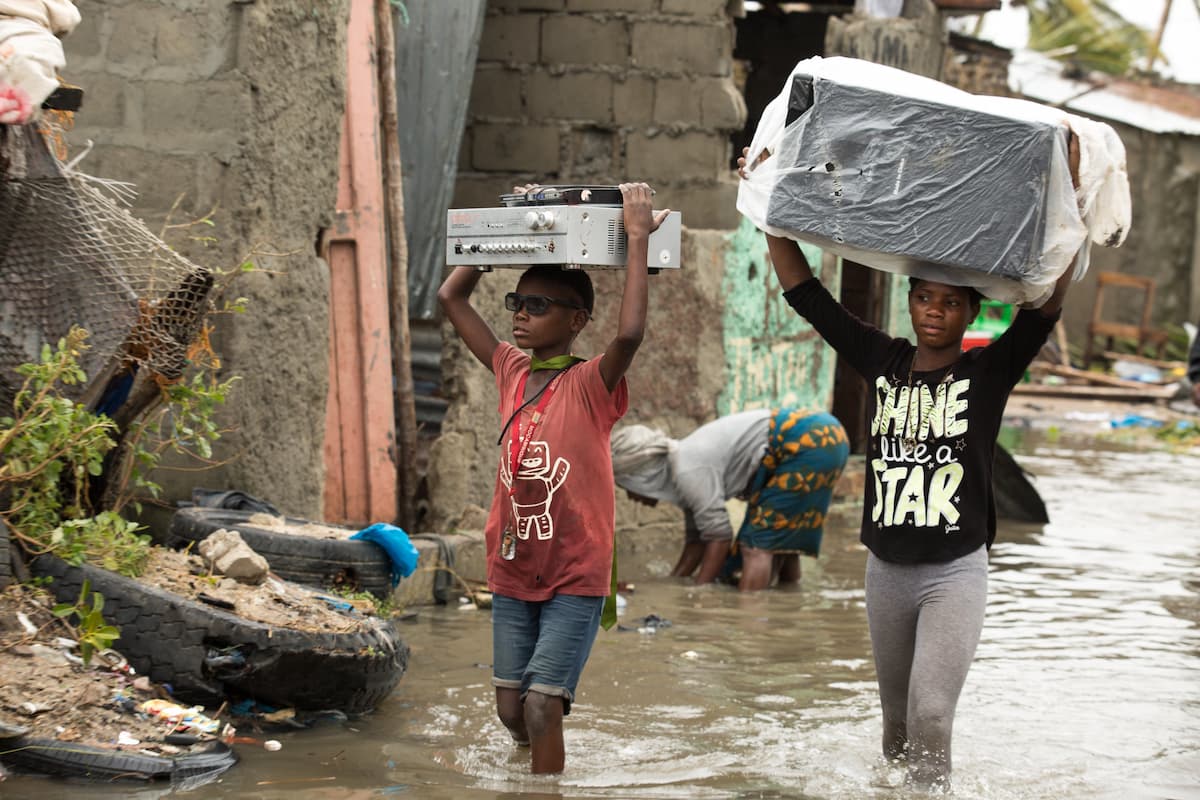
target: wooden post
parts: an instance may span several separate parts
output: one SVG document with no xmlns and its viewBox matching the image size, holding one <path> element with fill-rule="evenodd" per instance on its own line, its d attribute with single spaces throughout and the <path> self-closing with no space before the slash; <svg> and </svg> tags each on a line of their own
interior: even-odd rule
<svg viewBox="0 0 1200 800">
<path fill-rule="evenodd" d="M 319 250 L 330 268 L 330 374 L 325 437 L 326 482 L 324 494 L 324 520 L 355 526 L 398 519 L 398 489 L 393 364 L 388 298 L 387 243 L 382 156 L 380 150 L 380 117 L 374 5 L 355 1 L 350 7 L 347 41 L 346 106 L 341 147 L 338 191 L 333 224 L 323 232 Z"/>
<path fill-rule="evenodd" d="M 1163 9 L 1159 24 L 1153 42 L 1153 48 L 1150 55 L 1150 61 L 1147 69 L 1153 70 L 1155 63 L 1161 58 L 1161 44 L 1173 2 L 1173 0 L 1165 0 Z"/>
<path fill-rule="evenodd" d="M 408 258 L 404 216 L 403 184 L 397 109 L 395 40 L 391 2 L 387 0 L 375 0 L 382 147 L 384 156 L 384 189 L 389 261 L 389 303 L 391 310 L 392 355 L 397 419 L 397 445 L 396 459 L 399 494 L 398 524 L 409 532 L 416 523 L 414 505 L 416 470 L 417 435 L 409 321 Z"/>
</svg>

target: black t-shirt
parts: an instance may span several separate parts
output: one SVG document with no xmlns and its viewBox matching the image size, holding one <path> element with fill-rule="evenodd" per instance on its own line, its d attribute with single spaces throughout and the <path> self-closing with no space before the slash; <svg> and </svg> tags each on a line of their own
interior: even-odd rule
<svg viewBox="0 0 1200 800">
<path fill-rule="evenodd" d="M 1022 309 L 1008 330 L 985 348 L 972 349 L 950 366 L 933 371 L 910 371 L 917 348 L 906 339 L 894 338 L 853 316 L 814 278 L 785 293 L 785 298 L 868 383 L 869 445 L 861 540 L 881 560 L 903 563 L 944 562 L 966 555 L 985 543 L 989 548 L 995 536 L 995 507 L 992 486 L 992 470 L 996 441 L 1008 395 L 1046 340 L 1058 317 Z"/>
</svg>

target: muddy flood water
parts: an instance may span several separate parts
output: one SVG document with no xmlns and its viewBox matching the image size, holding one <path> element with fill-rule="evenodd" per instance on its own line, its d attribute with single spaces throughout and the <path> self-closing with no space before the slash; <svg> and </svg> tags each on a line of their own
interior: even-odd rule
<svg viewBox="0 0 1200 800">
<path fill-rule="evenodd" d="M 517 798 L 903 798 L 902 774 L 879 763 L 880 718 L 864 608 L 864 552 L 856 542 L 857 509 L 848 509 L 827 531 L 821 562 L 806 561 L 800 589 L 741 596 L 727 588 L 700 589 L 665 579 L 639 579 L 621 621 L 627 626 L 652 613 L 673 623 L 657 632 L 601 632 L 567 723 L 567 771 L 556 780 L 529 777 L 527 751 L 514 748 L 494 715 L 490 675 L 490 632 L 488 612 L 426 607 L 405 629 L 413 652 L 410 669 L 394 696 L 369 718 L 273 736 L 284 744 L 279 753 L 241 745 L 242 763 L 214 784 L 174 795 L 209 798 Z M 1086 441 L 1070 444 L 1026 440 L 1016 448 L 1024 466 L 1034 472 L 1053 521 L 1044 527 L 1003 524 L 991 554 L 990 599 L 983 637 L 957 713 L 954 742 L 954 796 L 983 800 L 1200 799 L 1200 454 L 1121 451 Z M 2 798 L 151 798 L 173 793 L 166 787 L 94 787 L 20 778 L 0 784 Z"/>
</svg>

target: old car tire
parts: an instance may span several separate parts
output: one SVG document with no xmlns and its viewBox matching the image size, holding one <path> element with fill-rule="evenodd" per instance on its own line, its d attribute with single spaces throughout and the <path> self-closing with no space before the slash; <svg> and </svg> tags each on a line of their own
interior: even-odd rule
<svg viewBox="0 0 1200 800">
<path fill-rule="evenodd" d="M 49 588 L 61 602 L 75 602 L 85 579 L 104 597 L 104 619 L 121 629 L 117 648 L 138 671 L 158 683 L 170 684 L 180 701 L 212 705 L 230 698 L 249 698 L 262 703 L 305 710 L 335 710 L 354 715 L 372 710 L 389 695 L 405 672 L 410 651 L 399 635 L 394 621 L 370 619 L 361 631 L 344 633 L 314 632 L 262 624 L 92 565 L 73 566 L 51 554 L 38 557 L 32 565 L 36 575 L 54 578 Z M 208 656 L 213 652 L 237 652 L 240 665 L 214 668 Z"/>
<path fill-rule="evenodd" d="M 18 772 L 55 777 L 110 781 L 118 780 L 169 781 L 174 785 L 195 786 L 214 778 L 237 763 L 238 757 L 227 745 L 220 743 L 201 751 L 173 757 L 118 751 L 47 739 L 23 737 L 7 742 L 0 760 L 6 767 Z"/>
<path fill-rule="evenodd" d="M 4 520 L 0 519 L 0 590 L 6 588 L 12 581 L 13 576 L 11 546 L 8 525 Z"/>
<path fill-rule="evenodd" d="M 254 512 L 193 506 L 181 509 L 173 515 L 164 544 L 178 549 L 203 540 L 212 533 L 222 528 L 237 531 L 249 547 L 264 557 L 276 574 L 288 580 L 313 586 L 347 585 L 380 597 L 388 597 L 392 590 L 390 562 L 383 549 L 371 542 L 345 539 L 320 539 L 256 525 L 249 522 Z M 311 523 L 307 520 L 286 517 L 289 526 L 301 527 Z"/>
</svg>

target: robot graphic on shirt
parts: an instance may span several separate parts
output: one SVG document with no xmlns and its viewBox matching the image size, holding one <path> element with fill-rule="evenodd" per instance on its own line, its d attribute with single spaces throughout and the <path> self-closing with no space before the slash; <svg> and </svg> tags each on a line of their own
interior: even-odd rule
<svg viewBox="0 0 1200 800">
<path fill-rule="evenodd" d="M 550 513 L 550 507 L 555 493 L 565 480 L 570 468 L 570 463 L 561 457 L 555 459 L 552 467 L 549 445 L 544 441 L 531 441 L 520 463 L 516 477 L 521 483 L 518 492 L 510 496 L 512 516 L 516 523 L 516 536 L 523 540 L 528 540 L 532 531 L 540 541 L 553 538 L 553 522 Z M 511 489 L 514 481 L 506 458 L 501 460 L 501 481 Z"/>
</svg>

